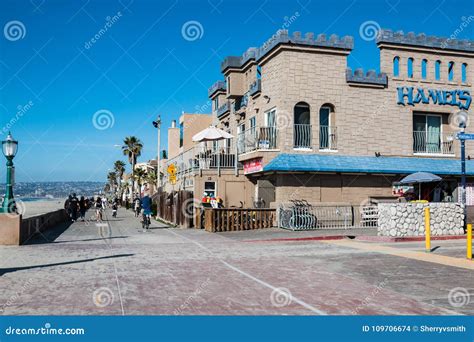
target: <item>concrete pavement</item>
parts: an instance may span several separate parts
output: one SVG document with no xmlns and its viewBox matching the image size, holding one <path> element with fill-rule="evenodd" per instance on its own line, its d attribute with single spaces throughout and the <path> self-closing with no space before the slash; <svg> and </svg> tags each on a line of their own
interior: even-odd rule
<svg viewBox="0 0 474 342">
<path fill-rule="evenodd" d="M 107 211 L 107 221 L 97 226 L 94 222 L 78 222 L 60 227 L 26 246 L 0 246 L 0 313 L 14 315 L 62 315 L 144 315 L 164 314 L 244 315 L 382 314 L 474 314 L 474 291 L 472 285 L 472 269 L 462 267 L 441 256 L 464 259 L 464 241 L 436 241 L 432 247 L 438 247 L 434 252 L 443 262 L 428 261 L 403 255 L 422 251 L 424 243 L 378 243 L 347 240 L 327 241 L 254 241 L 270 232 L 257 232 L 252 240 L 252 232 L 212 234 L 201 230 L 170 228 L 154 221 L 149 233 L 142 233 L 139 220 L 130 212 L 120 208 L 118 218 L 112 219 Z"/>
</svg>

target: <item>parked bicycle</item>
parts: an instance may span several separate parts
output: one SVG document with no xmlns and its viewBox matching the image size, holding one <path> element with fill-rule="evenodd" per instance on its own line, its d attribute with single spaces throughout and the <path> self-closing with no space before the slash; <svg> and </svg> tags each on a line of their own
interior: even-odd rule
<svg viewBox="0 0 474 342">
<path fill-rule="evenodd" d="M 291 215 L 289 219 L 289 225 L 290 229 L 294 230 L 315 228 L 317 225 L 317 218 L 312 212 L 312 205 L 305 200 L 289 200 L 293 203 L 293 207 L 291 209 Z"/>
</svg>

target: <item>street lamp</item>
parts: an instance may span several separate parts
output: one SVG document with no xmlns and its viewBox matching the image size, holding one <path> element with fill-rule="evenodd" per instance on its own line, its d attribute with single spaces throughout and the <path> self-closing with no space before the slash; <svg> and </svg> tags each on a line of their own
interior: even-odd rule
<svg viewBox="0 0 474 342">
<path fill-rule="evenodd" d="M 158 192 L 160 185 L 161 187 L 160 172 L 160 146 L 161 124 L 161 117 L 159 114 L 156 121 L 153 121 L 153 125 L 156 129 L 157 128 L 158 133 L 157 136 L 157 192 Z"/>
<path fill-rule="evenodd" d="M 6 167 L 7 165 L 6 191 L 2 207 L 1 212 L 6 213 L 16 213 L 16 207 L 13 194 L 13 159 L 16 154 L 18 146 L 18 141 L 14 140 L 10 132 L 9 132 L 6 140 L 2 141 L 2 151 L 5 156 L 7 160 Z"/>
</svg>

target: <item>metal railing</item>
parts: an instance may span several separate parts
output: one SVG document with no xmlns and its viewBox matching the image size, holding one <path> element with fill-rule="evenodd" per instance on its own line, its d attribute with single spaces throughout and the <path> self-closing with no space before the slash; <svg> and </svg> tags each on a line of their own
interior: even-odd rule
<svg viewBox="0 0 474 342">
<path fill-rule="evenodd" d="M 455 133 L 444 133 L 429 131 L 413 131 L 413 152 L 420 154 L 443 154 L 450 155 L 454 154 L 454 147 Z"/>
<path fill-rule="evenodd" d="M 250 85 L 249 94 L 251 96 L 255 95 L 256 94 L 261 91 L 261 79 L 258 79 Z"/>
<path fill-rule="evenodd" d="M 201 170 L 216 169 L 230 169 L 241 166 L 240 165 L 237 160 L 236 153 L 236 145 L 233 138 L 226 141 L 225 140 L 219 141 L 214 144 L 211 142 L 207 143 L 201 143 L 187 150 L 171 159 L 166 162 L 166 168 L 164 171 L 164 182 L 169 181 L 167 169 L 172 163 L 176 168 L 176 173 L 177 179 Z"/>
<path fill-rule="evenodd" d="M 312 125 L 308 124 L 295 124 L 294 127 L 294 148 L 311 148 L 312 146 Z"/>
<path fill-rule="evenodd" d="M 366 228 L 376 228 L 378 223 L 378 209 L 377 205 L 354 206 L 348 205 L 325 205 L 320 203 L 316 204 L 311 204 L 306 201 L 294 201 L 291 203 L 284 203 L 279 205 L 278 212 L 278 227 L 293 230 L 333 229 Z"/>
<path fill-rule="evenodd" d="M 272 126 L 270 127 L 252 127 L 238 134 L 237 141 L 237 153 L 241 154 L 257 150 L 277 149 L 277 132 L 276 127 Z"/>
<path fill-rule="evenodd" d="M 223 105 L 218 108 L 217 109 L 217 115 L 218 117 L 230 111 L 230 106 L 228 101 L 226 101 Z"/>
<path fill-rule="evenodd" d="M 319 149 L 322 150 L 337 150 L 337 127 L 325 126 L 320 126 L 319 135 Z"/>
</svg>

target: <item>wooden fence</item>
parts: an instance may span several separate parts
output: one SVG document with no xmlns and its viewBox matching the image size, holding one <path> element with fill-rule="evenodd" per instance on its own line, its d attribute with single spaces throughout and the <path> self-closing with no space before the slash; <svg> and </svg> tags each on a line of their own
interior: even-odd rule
<svg viewBox="0 0 474 342">
<path fill-rule="evenodd" d="M 194 226 L 193 221 L 193 193 L 190 191 L 183 191 L 174 191 L 170 193 L 163 192 L 159 192 L 154 199 L 157 203 L 157 212 L 159 217 L 165 221 L 186 228 L 191 228 Z"/>
<path fill-rule="evenodd" d="M 209 232 L 214 232 L 235 231 L 268 228 L 273 227 L 275 223 L 276 211 L 275 209 L 251 209 L 235 208 L 207 209 L 195 208 L 196 222 L 196 228 L 203 228 Z"/>
</svg>

